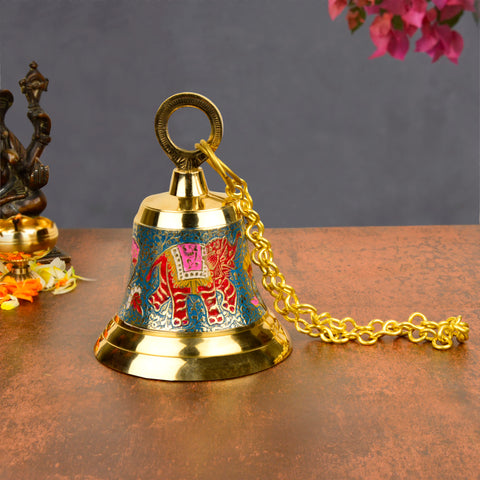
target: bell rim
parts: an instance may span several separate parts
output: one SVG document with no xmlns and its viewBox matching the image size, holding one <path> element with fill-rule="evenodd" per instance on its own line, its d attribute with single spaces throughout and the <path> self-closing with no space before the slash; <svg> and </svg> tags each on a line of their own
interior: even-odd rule
<svg viewBox="0 0 480 480">
<path fill-rule="evenodd" d="M 113 317 L 97 340 L 94 349 L 95 356 L 100 363 L 119 372 L 148 379 L 174 381 L 204 381 L 234 378 L 260 372 L 278 364 L 288 357 L 292 349 L 288 334 L 271 312 L 267 312 L 261 319 L 249 325 L 215 332 L 182 332 L 154 331 L 128 325 L 117 315 Z M 173 350 L 168 354 L 155 354 L 135 350 L 143 342 L 155 347 L 162 344 Z M 212 355 L 192 355 L 203 339 L 209 342 L 208 352 L 216 352 Z M 241 336 L 250 340 L 245 347 L 241 347 Z M 232 344 L 232 351 L 228 351 L 228 344 Z M 127 344 L 132 341 L 134 346 Z"/>
</svg>

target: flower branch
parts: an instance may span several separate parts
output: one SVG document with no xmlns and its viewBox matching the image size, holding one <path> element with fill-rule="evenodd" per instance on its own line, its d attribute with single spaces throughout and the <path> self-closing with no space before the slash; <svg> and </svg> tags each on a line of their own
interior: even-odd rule
<svg viewBox="0 0 480 480">
<path fill-rule="evenodd" d="M 425 53 L 431 57 L 433 62 L 444 56 L 456 65 L 464 47 L 463 38 L 454 28 L 465 12 L 472 12 L 477 19 L 475 0 L 329 0 L 328 4 L 330 17 L 334 20 L 346 9 L 346 18 L 349 30 L 353 33 L 366 23 L 368 18 L 373 18 L 369 28 L 371 39 L 377 49 L 369 58 L 375 58 L 388 53 L 393 57 L 400 60 L 404 59 L 410 47 L 410 41 L 415 34 L 420 33 L 415 45 L 415 51 Z"/>
</svg>

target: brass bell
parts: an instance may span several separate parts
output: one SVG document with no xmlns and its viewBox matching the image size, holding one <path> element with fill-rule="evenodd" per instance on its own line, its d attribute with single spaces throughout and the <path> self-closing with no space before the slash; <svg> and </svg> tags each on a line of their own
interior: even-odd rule
<svg viewBox="0 0 480 480">
<path fill-rule="evenodd" d="M 205 97 L 192 93 L 180 93 L 169 98 L 159 107 L 155 119 L 155 129 L 159 143 L 176 166 L 173 172 L 169 192 L 150 196 L 144 199 L 134 220 L 133 230 L 131 271 L 123 303 L 118 312 L 108 324 L 95 345 L 95 357 L 106 366 L 125 373 L 146 378 L 183 381 L 225 379 L 254 373 L 269 368 L 286 358 L 292 349 L 287 334 L 264 303 L 255 284 L 247 242 L 244 233 L 244 220 L 234 202 L 227 200 L 225 193 L 209 192 L 201 165 L 207 157 L 199 150 L 187 151 L 174 144 L 168 133 L 168 120 L 175 111 L 183 107 L 194 107 L 204 112 L 210 121 L 211 131 L 207 144 L 214 150 L 219 146 L 223 132 L 222 117 L 215 105 Z"/>
</svg>

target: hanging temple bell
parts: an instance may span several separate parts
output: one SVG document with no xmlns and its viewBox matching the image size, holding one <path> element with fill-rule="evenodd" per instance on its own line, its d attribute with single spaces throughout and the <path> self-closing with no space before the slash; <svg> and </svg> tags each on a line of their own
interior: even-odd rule
<svg viewBox="0 0 480 480">
<path fill-rule="evenodd" d="M 159 107 L 155 119 L 155 130 L 160 145 L 176 166 L 173 172 L 169 192 L 153 195 L 144 199 L 134 220 L 132 244 L 132 264 L 123 304 L 98 339 L 94 349 L 96 357 L 104 365 L 127 374 L 153 379 L 185 381 L 225 379 L 255 373 L 275 365 L 287 357 L 292 349 L 287 334 L 264 303 L 255 284 L 247 241 L 244 232 L 244 221 L 234 201 L 227 200 L 225 193 L 209 192 L 201 165 L 207 157 L 199 150 L 190 151 L 177 147 L 170 138 L 167 126 L 170 116 L 181 107 L 194 107 L 204 112 L 210 121 L 211 131 L 207 144 L 214 150 L 219 146 L 223 131 L 222 117 L 215 105 L 205 97 L 194 93 L 180 93 L 169 98 Z"/>
</svg>

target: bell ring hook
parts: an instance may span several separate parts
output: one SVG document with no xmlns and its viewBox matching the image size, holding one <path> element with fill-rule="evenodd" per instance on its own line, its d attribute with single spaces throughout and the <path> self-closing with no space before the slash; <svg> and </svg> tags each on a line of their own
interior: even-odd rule
<svg viewBox="0 0 480 480">
<path fill-rule="evenodd" d="M 155 130 L 157 138 L 162 148 L 169 157 L 180 170 L 189 170 L 198 168 L 207 158 L 205 154 L 198 149 L 192 150 L 187 150 L 177 146 L 172 140 L 169 134 L 168 127 L 168 122 L 172 114 L 177 110 L 184 107 L 192 107 L 201 110 L 207 117 L 210 123 L 211 129 L 210 135 L 207 142 L 214 152 L 218 147 L 221 141 L 223 133 L 223 122 L 221 114 L 217 107 L 207 98 L 197 93 L 185 92 L 176 94 L 166 99 L 160 106 L 157 111 L 155 118 Z"/>
</svg>

